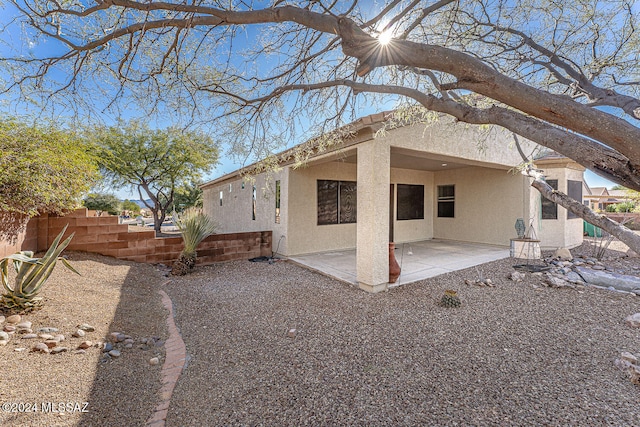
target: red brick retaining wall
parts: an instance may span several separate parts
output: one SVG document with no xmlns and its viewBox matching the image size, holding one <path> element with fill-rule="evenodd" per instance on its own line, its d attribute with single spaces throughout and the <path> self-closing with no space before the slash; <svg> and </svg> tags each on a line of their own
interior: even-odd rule
<svg viewBox="0 0 640 427">
<path fill-rule="evenodd" d="M 75 231 L 75 235 L 67 249 L 73 251 L 85 251 L 143 263 L 159 263 L 170 264 L 177 259 L 183 247 L 182 237 L 155 237 L 155 231 L 129 232 L 127 224 L 118 224 L 118 216 L 89 217 L 86 209 L 81 209 L 62 217 L 45 215 L 31 220 L 23 237 L 14 246 L 0 241 L 0 255 L 4 256 L 22 250 L 45 251 L 64 227 L 68 224 L 65 237 Z M 271 255 L 272 238 L 271 231 L 242 233 L 216 234 L 207 237 L 198 247 L 198 264 L 208 264 L 216 262 L 250 258 Z"/>
</svg>

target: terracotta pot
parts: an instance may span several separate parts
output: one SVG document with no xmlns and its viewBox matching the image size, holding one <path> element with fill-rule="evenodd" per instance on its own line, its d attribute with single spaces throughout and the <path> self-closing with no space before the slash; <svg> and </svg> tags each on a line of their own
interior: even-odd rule
<svg viewBox="0 0 640 427">
<path fill-rule="evenodd" d="M 389 243 L 389 283 L 395 283 L 400 275 L 401 269 L 395 257 L 394 248 L 395 250 L 395 243 Z"/>
</svg>

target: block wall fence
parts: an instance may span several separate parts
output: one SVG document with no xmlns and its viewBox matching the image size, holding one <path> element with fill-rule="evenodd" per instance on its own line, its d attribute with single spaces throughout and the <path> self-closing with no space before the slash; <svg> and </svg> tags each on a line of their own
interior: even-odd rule
<svg viewBox="0 0 640 427">
<path fill-rule="evenodd" d="M 87 209 L 79 209 L 65 216 L 43 215 L 29 221 L 25 230 L 15 242 L 0 241 L 0 256 L 5 256 L 22 250 L 45 251 L 64 227 L 69 224 L 64 237 L 76 232 L 66 251 L 82 251 L 100 254 L 126 260 L 144 263 L 163 263 L 169 265 L 178 258 L 183 246 L 182 237 L 155 237 L 154 230 L 134 232 L 129 232 L 127 224 L 118 224 L 118 216 L 89 216 Z M 218 262 L 251 258 L 261 256 L 271 256 L 272 236 L 271 231 L 241 233 L 215 234 L 208 237 L 197 247 L 198 263 L 203 265 Z"/>
</svg>

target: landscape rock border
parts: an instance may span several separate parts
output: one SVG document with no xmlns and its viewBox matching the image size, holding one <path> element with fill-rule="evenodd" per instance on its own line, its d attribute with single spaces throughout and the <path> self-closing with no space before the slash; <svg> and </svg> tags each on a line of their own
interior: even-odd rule
<svg viewBox="0 0 640 427">
<path fill-rule="evenodd" d="M 156 407 L 153 414 L 145 425 L 148 427 L 164 427 L 173 391 L 187 360 L 186 347 L 179 331 L 175 323 L 174 316 L 173 303 L 167 294 L 162 290 L 158 291 L 162 298 L 162 303 L 168 312 L 167 319 L 167 325 L 169 336 L 165 344 L 166 355 L 162 370 L 162 387 L 160 391 L 160 402 Z M 153 358 L 148 362 L 152 365 L 159 363 L 158 358 Z M 167 285 L 170 281 L 166 281 L 161 286 Z"/>
</svg>

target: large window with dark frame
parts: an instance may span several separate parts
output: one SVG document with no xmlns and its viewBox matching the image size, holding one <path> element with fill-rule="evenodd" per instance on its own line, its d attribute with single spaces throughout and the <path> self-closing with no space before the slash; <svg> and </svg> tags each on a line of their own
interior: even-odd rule
<svg viewBox="0 0 640 427">
<path fill-rule="evenodd" d="M 578 202 L 582 202 L 582 186 L 583 188 L 582 181 L 568 180 L 567 195 Z M 567 219 L 571 219 L 578 218 L 577 215 L 567 210 Z"/>
<path fill-rule="evenodd" d="M 397 184 L 397 220 L 407 220 L 424 219 L 424 185 Z"/>
<path fill-rule="evenodd" d="M 355 223 L 357 218 L 356 205 L 357 207 L 357 183 L 350 181 L 317 180 L 317 224 L 321 225 L 351 223 Z"/>
<path fill-rule="evenodd" d="M 437 188 L 437 217 L 442 218 L 454 218 L 455 214 L 455 185 L 438 185 Z"/>
<path fill-rule="evenodd" d="M 557 204 L 546 198 L 542 195 L 541 202 L 542 200 L 542 205 L 541 209 L 542 213 L 542 219 L 558 219 L 557 208 Z M 555 190 L 558 190 L 558 182 L 557 178 L 552 180 L 546 180 L 546 183 L 550 186 Z"/>
</svg>

